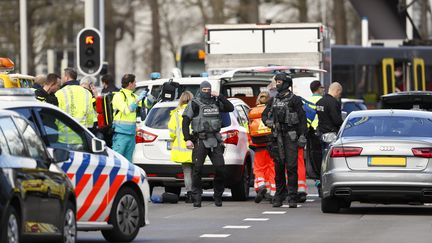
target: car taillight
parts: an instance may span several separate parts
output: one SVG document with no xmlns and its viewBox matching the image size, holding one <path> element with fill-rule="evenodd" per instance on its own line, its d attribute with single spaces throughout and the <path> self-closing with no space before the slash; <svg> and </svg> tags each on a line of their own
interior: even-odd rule
<svg viewBox="0 0 432 243">
<path fill-rule="evenodd" d="M 149 143 L 154 141 L 157 137 L 157 135 L 151 133 L 143 130 L 142 129 L 138 129 L 136 133 L 136 143 Z"/>
<path fill-rule="evenodd" d="M 330 157 L 347 157 L 358 156 L 361 154 L 362 150 L 362 148 L 360 147 L 332 147 L 330 153 Z"/>
<path fill-rule="evenodd" d="M 237 130 L 231 130 L 221 133 L 223 140 L 225 144 L 232 144 L 237 145 L 239 140 L 239 135 L 238 137 L 239 131 Z"/>
<path fill-rule="evenodd" d="M 432 148 L 412 148 L 412 153 L 417 157 L 432 158 Z"/>
</svg>

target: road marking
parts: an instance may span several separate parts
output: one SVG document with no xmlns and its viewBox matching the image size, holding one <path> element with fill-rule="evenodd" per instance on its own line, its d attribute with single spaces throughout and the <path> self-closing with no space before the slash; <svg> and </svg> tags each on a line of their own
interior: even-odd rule
<svg viewBox="0 0 432 243">
<path fill-rule="evenodd" d="M 242 221 L 267 221 L 270 219 L 268 218 L 246 218 Z"/>
<path fill-rule="evenodd" d="M 225 238 L 231 235 L 229 234 L 204 234 L 199 237 L 201 238 Z"/>
<path fill-rule="evenodd" d="M 319 197 L 319 194 L 307 194 L 307 197 Z"/>
<path fill-rule="evenodd" d="M 227 225 L 222 228 L 227 229 L 246 229 L 251 227 L 252 226 L 242 225 Z"/>
<path fill-rule="evenodd" d="M 314 199 L 307 199 L 306 202 L 314 202 L 316 200 Z"/>
<path fill-rule="evenodd" d="M 280 214 L 284 214 L 287 212 L 285 211 L 265 211 L 261 214 L 273 214 L 271 215 Z"/>
<path fill-rule="evenodd" d="M 289 208 L 289 205 L 283 205 L 280 207 L 285 208 Z M 298 204 L 297 207 L 298 208 L 302 207 L 302 205 Z"/>
</svg>

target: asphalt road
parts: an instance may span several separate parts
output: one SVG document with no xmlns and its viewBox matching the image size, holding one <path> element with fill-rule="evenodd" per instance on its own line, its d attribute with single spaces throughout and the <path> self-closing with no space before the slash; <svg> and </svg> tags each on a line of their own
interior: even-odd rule
<svg viewBox="0 0 432 243">
<path fill-rule="evenodd" d="M 229 191 L 224 198 L 223 207 L 214 206 L 211 196 L 211 191 L 206 191 L 206 196 L 201 208 L 193 208 L 191 204 L 187 204 L 181 201 L 177 204 L 155 204 L 151 203 L 149 208 L 150 224 L 142 229 L 134 242 L 138 243 L 145 242 L 163 243 L 174 242 L 188 243 L 193 242 L 218 242 L 222 243 L 233 242 L 267 242 L 272 243 L 285 242 L 298 242 L 337 243 L 354 242 L 358 243 L 373 242 L 381 243 L 390 242 L 412 243 L 417 242 L 432 242 L 432 206 L 386 205 L 365 204 L 353 203 L 350 209 L 342 211 L 338 214 L 323 214 L 320 209 L 320 201 L 312 187 L 307 202 L 302 204 L 299 208 L 291 209 L 287 207 L 273 208 L 269 202 L 264 201 L 259 204 L 254 203 L 252 196 L 247 202 L 236 202 L 229 199 Z M 105 242 L 100 232 L 79 232 L 78 241 L 82 243 Z M 155 193 L 161 193 L 162 189 L 155 188 Z"/>
</svg>

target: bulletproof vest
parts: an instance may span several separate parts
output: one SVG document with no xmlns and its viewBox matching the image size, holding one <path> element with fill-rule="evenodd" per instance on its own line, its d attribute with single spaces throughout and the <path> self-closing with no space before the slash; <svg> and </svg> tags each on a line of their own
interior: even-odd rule
<svg viewBox="0 0 432 243">
<path fill-rule="evenodd" d="M 210 104 L 206 104 L 197 99 L 192 100 L 199 106 L 199 114 L 193 118 L 191 123 L 193 132 L 196 133 L 215 133 L 220 131 L 221 127 L 221 122 L 220 113 L 218 105 L 214 102 Z"/>
<path fill-rule="evenodd" d="M 272 111 L 275 124 L 276 123 L 278 123 L 285 126 L 292 127 L 296 126 L 299 124 L 299 120 L 298 115 L 297 113 L 293 111 L 292 104 L 292 99 L 294 96 L 294 94 L 290 93 L 288 95 L 281 97 L 275 97 L 272 106 Z"/>
</svg>

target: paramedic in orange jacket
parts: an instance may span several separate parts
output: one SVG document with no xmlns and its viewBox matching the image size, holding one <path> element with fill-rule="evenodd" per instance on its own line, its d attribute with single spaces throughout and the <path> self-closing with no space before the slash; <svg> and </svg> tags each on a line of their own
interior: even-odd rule
<svg viewBox="0 0 432 243">
<path fill-rule="evenodd" d="M 254 187 L 257 194 L 255 201 L 257 203 L 261 202 L 268 192 L 270 196 L 274 196 L 276 189 L 274 164 L 267 149 L 267 142 L 270 140 L 266 137 L 271 134 L 271 129 L 265 126 L 261 120 L 261 116 L 266 104 L 270 98 L 269 92 L 264 91 L 259 94 L 256 102 L 257 106 L 251 109 L 249 113 L 249 117 L 251 121 L 249 124 L 250 138 L 250 146 L 255 152 L 253 170 L 255 178 L 254 183 Z"/>
</svg>

